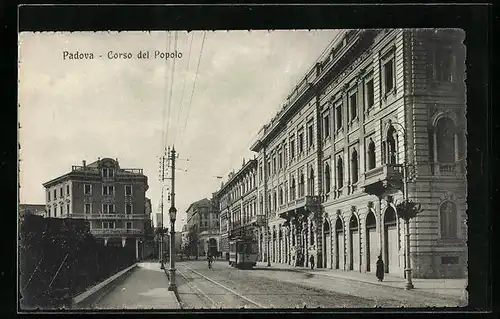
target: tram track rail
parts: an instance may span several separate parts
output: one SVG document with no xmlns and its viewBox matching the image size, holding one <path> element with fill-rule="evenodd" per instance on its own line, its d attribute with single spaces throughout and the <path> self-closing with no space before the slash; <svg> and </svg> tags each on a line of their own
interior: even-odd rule
<svg viewBox="0 0 500 319">
<path fill-rule="evenodd" d="M 224 308 L 241 308 L 234 306 L 234 302 L 229 302 L 223 297 L 230 296 L 234 299 L 238 299 L 246 304 L 241 307 L 250 308 L 268 308 L 263 305 L 245 296 L 222 284 L 208 277 L 188 266 L 184 265 L 179 265 L 177 270 L 180 276 L 181 276 L 186 280 L 187 284 L 191 289 L 203 303 L 211 308 L 219 309 Z M 216 289 L 210 289 L 212 292 L 204 291 L 199 286 L 203 283 Z M 183 301 L 181 296 L 180 301 L 183 309 L 187 309 L 187 305 Z M 216 293 L 217 289 L 218 289 L 226 293 Z M 197 286 L 194 281 L 200 281 Z M 219 298 L 223 300 L 214 300 Z M 183 268 L 181 272 L 179 268 Z M 247 307 L 249 303 L 251 307 Z"/>
</svg>

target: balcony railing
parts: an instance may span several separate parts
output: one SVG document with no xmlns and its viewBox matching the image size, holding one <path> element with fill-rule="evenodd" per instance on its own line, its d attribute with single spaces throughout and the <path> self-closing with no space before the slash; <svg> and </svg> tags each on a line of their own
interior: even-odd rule
<svg viewBox="0 0 500 319">
<path fill-rule="evenodd" d="M 293 200 L 290 201 L 286 204 L 279 207 L 278 211 L 278 215 L 282 214 L 288 211 L 300 208 L 304 208 L 308 206 L 315 206 L 320 204 L 320 196 L 303 196 L 303 197 Z"/>
<path fill-rule="evenodd" d="M 121 172 L 127 173 L 140 174 L 142 175 L 143 173 L 143 169 L 133 169 L 123 168 L 125 169 L 121 169 Z"/>
<path fill-rule="evenodd" d="M 365 172 L 365 176 L 364 187 L 365 192 L 372 194 L 378 194 L 384 191 L 387 187 L 400 188 L 402 185 L 403 179 L 402 181 L 401 165 L 393 164 L 385 164 L 387 165 L 380 166 Z"/>
<path fill-rule="evenodd" d="M 117 228 L 94 228 L 90 230 L 93 235 L 137 235 L 142 233 L 142 229 L 137 229 Z"/>
<path fill-rule="evenodd" d="M 93 214 L 74 214 L 68 215 L 68 217 L 79 218 L 94 220 L 97 219 L 107 219 L 128 220 L 138 220 L 147 219 L 150 217 L 146 214 L 136 214 L 114 213 L 95 213 Z"/>
<path fill-rule="evenodd" d="M 259 226 L 264 226 L 265 224 L 265 215 L 255 215 L 250 219 L 250 223 L 254 223 L 258 225 Z"/>
<path fill-rule="evenodd" d="M 448 176 L 455 176 L 461 173 L 462 172 L 462 168 L 459 161 L 458 163 L 431 163 L 431 173 L 435 175 Z"/>
</svg>

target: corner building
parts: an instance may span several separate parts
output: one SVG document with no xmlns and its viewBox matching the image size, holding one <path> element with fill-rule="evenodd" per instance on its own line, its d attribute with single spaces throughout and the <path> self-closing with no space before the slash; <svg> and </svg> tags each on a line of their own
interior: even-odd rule
<svg viewBox="0 0 500 319">
<path fill-rule="evenodd" d="M 99 159 L 88 165 L 84 159 L 81 166 L 72 165 L 72 170 L 66 174 L 51 180 L 43 184 L 46 191 L 46 207 L 47 217 L 85 219 L 89 220 L 91 234 L 103 241 L 104 245 L 121 245 L 135 250 L 137 260 L 142 255 L 145 225 L 150 224 L 150 201 L 146 198 L 145 194 L 148 189 L 148 181 L 142 169 L 120 168 L 118 161 L 110 158 Z"/>
<path fill-rule="evenodd" d="M 449 278 L 466 276 L 467 254 L 465 155 L 465 62 L 464 32 L 457 30 L 438 30 L 392 29 L 388 30 L 345 30 L 339 35 L 289 95 L 283 107 L 271 122 L 265 125 L 250 150 L 257 152 L 259 214 L 267 217 L 267 225 L 259 228 L 259 238 L 270 245 L 260 245 L 262 259 L 276 263 L 309 266 L 309 256 L 314 256 L 316 267 L 374 273 L 377 256 L 382 255 L 386 273 L 403 277 L 405 266 L 405 223 L 396 215 L 396 205 L 404 199 L 403 189 L 402 163 L 408 163 L 408 198 L 421 204 L 422 212 L 410 221 L 410 257 L 414 278 Z"/>
</svg>

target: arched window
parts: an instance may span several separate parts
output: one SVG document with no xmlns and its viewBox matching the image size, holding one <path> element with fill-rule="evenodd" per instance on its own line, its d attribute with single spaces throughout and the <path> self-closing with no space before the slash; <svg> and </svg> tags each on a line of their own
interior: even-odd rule
<svg viewBox="0 0 500 319">
<path fill-rule="evenodd" d="M 368 146 L 368 168 L 369 170 L 375 168 L 375 162 L 376 164 L 375 157 L 375 144 L 371 138 L 370 138 Z"/>
<path fill-rule="evenodd" d="M 455 162 L 455 126 L 452 120 L 448 118 L 442 118 L 438 121 L 437 126 L 436 138 L 437 140 L 437 158 L 438 162 L 443 163 L 451 163 Z"/>
<path fill-rule="evenodd" d="M 397 163 L 396 158 L 397 160 L 396 154 L 397 150 L 396 149 L 396 132 L 393 126 L 391 125 L 387 133 L 386 143 L 387 145 L 387 155 L 388 163 L 391 164 L 395 164 Z"/>
<path fill-rule="evenodd" d="M 314 194 L 314 171 L 312 167 L 310 170 L 310 171 L 308 183 L 308 192 L 310 196 L 313 196 Z"/>
<path fill-rule="evenodd" d="M 457 238 L 457 209 L 456 204 L 450 201 L 446 201 L 439 207 L 440 218 L 441 238 Z"/>
<path fill-rule="evenodd" d="M 343 187 L 343 161 L 341 157 L 339 155 L 337 162 L 337 186 L 339 189 Z"/>
<path fill-rule="evenodd" d="M 291 188 L 291 199 L 294 200 L 296 199 L 296 188 L 295 181 L 294 177 L 292 177 Z"/>
<path fill-rule="evenodd" d="M 327 195 L 330 191 L 330 168 L 328 162 L 325 166 L 325 191 Z"/>
<path fill-rule="evenodd" d="M 351 180 L 353 184 L 357 183 L 358 181 L 358 154 L 356 150 L 357 149 L 353 149 L 351 156 Z"/>
</svg>

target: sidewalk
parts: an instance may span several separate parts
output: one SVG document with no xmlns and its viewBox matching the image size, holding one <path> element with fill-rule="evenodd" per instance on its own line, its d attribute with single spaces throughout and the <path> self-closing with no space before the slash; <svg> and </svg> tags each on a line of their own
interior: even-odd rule
<svg viewBox="0 0 500 319">
<path fill-rule="evenodd" d="M 364 273 L 353 271 L 345 271 L 321 268 L 312 270 L 310 268 L 302 267 L 296 267 L 286 264 L 281 264 L 271 263 L 271 268 L 287 271 L 298 271 L 315 275 L 320 275 L 358 281 L 372 284 L 404 289 L 405 285 L 405 278 L 385 274 L 384 281 L 380 282 L 377 280 L 374 273 Z M 412 281 L 416 291 L 432 293 L 451 297 L 468 299 L 466 290 L 467 284 L 467 279 L 417 279 L 413 278 Z M 263 262 L 258 262 L 256 267 L 267 268 L 267 263 Z"/>
<path fill-rule="evenodd" d="M 131 275 L 127 278 L 97 303 L 96 308 L 101 309 L 180 309 L 180 306 L 173 291 L 168 291 L 168 280 L 165 274 L 164 270 L 160 269 L 160 264 L 157 262 L 141 262 Z"/>
</svg>

